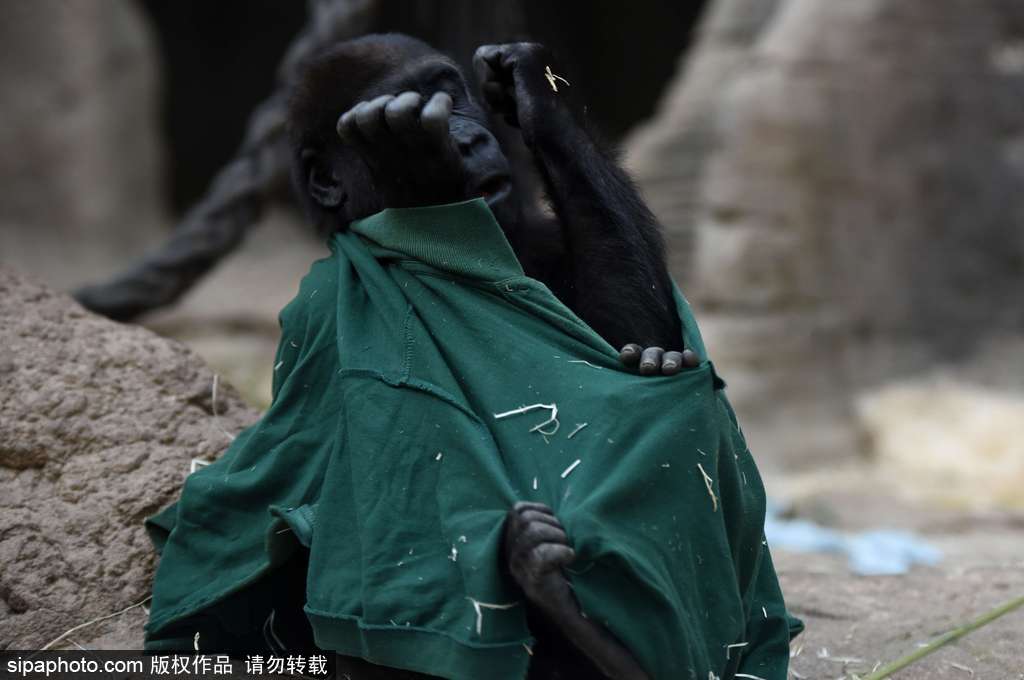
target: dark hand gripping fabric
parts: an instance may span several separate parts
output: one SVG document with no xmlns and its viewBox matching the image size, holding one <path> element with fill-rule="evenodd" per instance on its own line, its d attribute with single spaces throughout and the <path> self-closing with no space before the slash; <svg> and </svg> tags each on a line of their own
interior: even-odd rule
<svg viewBox="0 0 1024 680">
<path fill-rule="evenodd" d="M 319 647 L 386 665 L 454 679 L 523 679 L 529 662 L 524 608 L 497 561 L 505 513 L 518 499 L 548 503 L 564 524 L 579 557 L 569 573 L 583 611 L 622 640 L 654 679 L 731 677 L 737 672 L 772 680 L 786 678 L 789 641 L 803 626 L 787 614 L 763 533 L 765 498 L 760 477 L 707 355 L 687 302 L 676 294 L 687 346 L 703 358 L 699 367 L 671 377 L 640 377 L 620 368 L 616 352 L 537 281 L 526 277 L 483 200 L 452 205 L 384 211 L 331 238 L 332 256 L 315 263 L 283 313 L 272 405 L 260 422 L 242 433 L 219 461 L 188 476 L 179 502 L 148 523 L 162 556 L 155 580 L 147 648 L 191 648 L 196 631 L 207 647 L 243 648 L 265 624 L 277 588 L 267 586 L 293 553 L 308 548 L 305 611 Z M 557 405 L 558 431 L 545 408 L 494 417 L 533 404 Z"/>
</svg>

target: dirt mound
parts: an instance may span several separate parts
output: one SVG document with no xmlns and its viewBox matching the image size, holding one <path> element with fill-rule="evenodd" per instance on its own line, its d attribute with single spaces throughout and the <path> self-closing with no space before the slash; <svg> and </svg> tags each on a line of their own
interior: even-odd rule
<svg viewBox="0 0 1024 680">
<path fill-rule="evenodd" d="M 230 437 L 258 416 L 243 404 L 234 390 L 220 383 L 214 403 L 214 373 L 185 346 L 137 327 L 116 324 L 86 312 L 68 297 L 4 271 L 0 271 L 0 442 L 0 630 L 0 648 L 39 648 L 76 625 L 122 610 L 147 598 L 155 557 L 141 521 L 173 500 L 194 459 L 211 460 L 226 448 Z M 71 638 L 82 645 L 110 638 L 105 646 L 120 647 L 141 645 L 142 606 L 101 626 L 92 626 Z"/>
</svg>

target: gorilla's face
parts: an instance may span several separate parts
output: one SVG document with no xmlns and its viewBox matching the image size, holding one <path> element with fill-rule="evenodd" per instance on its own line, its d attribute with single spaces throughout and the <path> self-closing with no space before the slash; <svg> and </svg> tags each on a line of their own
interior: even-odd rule
<svg viewBox="0 0 1024 680">
<path fill-rule="evenodd" d="M 489 125 L 487 114 L 471 92 L 464 75 L 451 60 L 415 41 L 385 36 L 373 38 L 377 49 L 354 60 L 342 44 L 336 57 L 329 55 L 299 91 L 290 123 L 298 140 L 296 182 L 323 227 L 338 228 L 387 207 L 405 207 L 446 203 L 477 197 L 485 199 L 505 233 L 512 233 L 519 220 L 519 205 L 514 194 L 509 163 Z M 350 47 L 368 48 L 367 38 Z M 357 86 L 352 73 L 363 76 Z M 337 121 L 331 130 L 326 129 L 328 121 Z"/>
<path fill-rule="evenodd" d="M 516 214 L 509 164 L 496 137 L 489 128 L 487 115 L 471 93 L 461 71 L 444 57 L 416 64 L 406 78 L 405 85 L 414 86 L 426 99 L 436 92 L 446 92 L 452 99 L 452 109 L 449 121 L 449 130 L 452 141 L 462 160 L 466 182 L 465 197 L 481 197 L 486 201 L 500 224 L 507 230 L 513 226 Z"/>
</svg>

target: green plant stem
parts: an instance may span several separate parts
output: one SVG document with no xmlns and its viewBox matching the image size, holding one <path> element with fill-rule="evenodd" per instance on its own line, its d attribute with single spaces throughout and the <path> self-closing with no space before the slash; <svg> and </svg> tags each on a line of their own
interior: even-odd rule
<svg viewBox="0 0 1024 680">
<path fill-rule="evenodd" d="M 938 637 L 911 653 L 890 663 L 867 676 L 863 676 L 860 680 L 882 680 L 914 663 L 951 642 L 979 628 L 1024 605 L 1024 595 L 1003 604 L 993 609 L 974 620 Z"/>
</svg>

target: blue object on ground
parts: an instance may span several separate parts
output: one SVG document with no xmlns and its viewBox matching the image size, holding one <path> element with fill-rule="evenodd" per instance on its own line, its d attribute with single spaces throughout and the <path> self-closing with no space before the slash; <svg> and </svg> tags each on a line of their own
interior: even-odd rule
<svg viewBox="0 0 1024 680">
<path fill-rule="evenodd" d="M 894 575 L 906 573 L 913 564 L 934 565 L 942 558 L 941 552 L 910 532 L 898 530 L 875 530 L 858 533 L 849 533 L 827 528 L 806 520 L 785 520 L 778 516 L 777 508 L 769 503 L 765 525 L 766 538 L 772 548 L 801 552 L 831 552 L 845 554 L 853 572 L 862 575 Z"/>
</svg>

